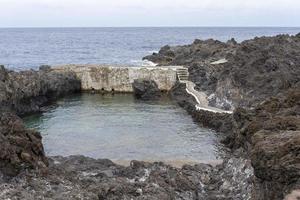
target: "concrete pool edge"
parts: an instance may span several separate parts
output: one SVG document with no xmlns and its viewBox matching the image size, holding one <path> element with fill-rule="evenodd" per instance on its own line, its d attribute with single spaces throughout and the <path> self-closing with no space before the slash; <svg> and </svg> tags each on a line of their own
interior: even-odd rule
<svg viewBox="0 0 300 200">
<path fill-rule="evenodd" d="M 120 92 L 133 92 L 132 85 L 135 79 L 147 79 L 155 81 L 161 91 L 170 91 L 175 84 L 177 80 L 176 69 L 183 67 L 181 66 L 173 66 L 151 67 L 138 67 L 110 65 L 95 65 L 79 65 L 71 64 L 67 65 L 62 65 L 50 67 L 52 71 L 59 72 L 71 72 L 75 73 L 77 78 L 81 81 L 81 90 L 92 90 L 90 89 L 100 90 Z"/>
</svg>

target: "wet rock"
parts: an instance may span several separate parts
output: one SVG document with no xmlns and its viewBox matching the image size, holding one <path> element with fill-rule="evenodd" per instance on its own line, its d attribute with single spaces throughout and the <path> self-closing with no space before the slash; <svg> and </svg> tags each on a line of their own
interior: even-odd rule
<svg viewBox="0 0 300 200">
<path fill-rule="evenodd" d="M 134 94 L 137 99 L 148 100 L 156 100 L 160 98 L 161 96 L 161 92 L 158 87 L 158 86 L 155 81 L 151 80 L 140 79 L 136 79 L 133 83 Z"/>
</svg>

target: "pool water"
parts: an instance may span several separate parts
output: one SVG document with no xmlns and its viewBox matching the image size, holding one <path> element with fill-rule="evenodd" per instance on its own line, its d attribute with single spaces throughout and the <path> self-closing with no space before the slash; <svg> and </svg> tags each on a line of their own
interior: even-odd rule
<svg viewBox="0 0 300 200">
<path fill-rule="evenodd" d="M 159 101 L 152 101 L 148 102 L 136 100 L 132 94 L 123 94 L 107 95 L 83 93 L 81 94 L 75 94 L 58 100 L 55 105 L 42 114 L 29 116 L 25 117 L 24 120 L 27 127 L 35 129 L 41 132 L 46 154 L 50 156 L 60 155 L 64 156 L 73 155 L 83 155 L 95 158 L 107 158 L 116 161 L 123 162 L 133 160 L 158 161 L 186 163 L 191 162 L 202 162 L 214 160 L 218 159 L 218 140 L 214 131 L 201 127 L 195 123 L 185 110 L 178 106 L 168 98 L 166 97 Z"/>
</svg>

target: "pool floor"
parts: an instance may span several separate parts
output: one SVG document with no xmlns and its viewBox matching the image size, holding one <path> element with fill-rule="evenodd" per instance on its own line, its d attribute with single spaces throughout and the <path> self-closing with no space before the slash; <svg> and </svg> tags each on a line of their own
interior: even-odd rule
<svg viewBox="0 0 300 200">
<path fill-rule="evenodd" d="M 176 105 L 176 104 L 166 97 L 160 101 L 146 102 L 137 100 L 130 94 L 123 94 L 107 95 L 83 93 L 81 94 L 75 94 L 61 99 L 56 102 L 56 106 L 49 109 L 42 114 L 29 116 L 25 117 L 24 120 L 27 127 L 36 129 L 41 132 L 46 154 L 50 156 L 60 155 L 64 156 L 73 155 L 83 155 L 95 158 L 107 158 L 115 161 L 124 162 L 132 160 L 159 161 L 172 162 L 202 162 L 214 160 L 218 159 L 218 140 L 214 131 L 201 127 L 195 123 L 185 110 Z"/>
</svg>

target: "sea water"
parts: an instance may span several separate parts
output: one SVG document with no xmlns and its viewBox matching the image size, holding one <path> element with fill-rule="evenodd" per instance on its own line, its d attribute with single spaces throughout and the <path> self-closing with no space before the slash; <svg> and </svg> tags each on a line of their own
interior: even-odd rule
<svg viewBox="0 0 300 200">
<path fill-rule="evenodd" d="M 200 127 L 185 110 L 178 106 L 168 98 L 166 97 L 159 101 L 141 101 L 137 100 L 130 94 L 126 94 L 104 95 L 83 93 L 84 94 L 75 94 L 61 99 L 57 101 L 55 106 L 51 106 L 47 111 L 41 114 L 29 116 L 23 119 L 28 127 L 40 131 L 43 137 L 43 142 L 46 154 L 51 156 L 60 155 L 64 156 L 75 155 L 83 155 L 95 158 L 108 158 L 118 162 L 124 162 L 132 160 L 161 161 L 176 163 L 207 162 L 218 160 L 220 156 L 220 145 L 218 140 L 217 133 L 209 129 Z"/>
<path fill-rule="evenodd" d="M 143 57 L 158 51 L 163 45 L 181 45 L 193 42 L 196 38 L 201 39 L 213 38 L 222 41 L 226 41 L 233 38 L 240 42 L 247 39 L 250 39 L 256 36 L 271 36 L 279 34 L 296 34 L 300 32 L 300 28 L 274 28 L 270 27 L 248 28 L 237 27 L 233 28 L 229 27 L 162 27 L 152 28 L 147 28 L 6 28 L 0 28 L 0 63 L 11 69 L 19 70 L 30 69 L 37 69 L 40 65 L 75 64 L 110 64 L 133 65 L 151 65 L 151 62 L 142 61 Z"/>
</svg>

